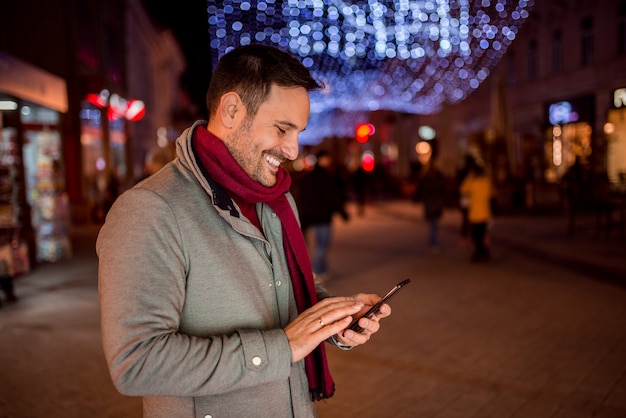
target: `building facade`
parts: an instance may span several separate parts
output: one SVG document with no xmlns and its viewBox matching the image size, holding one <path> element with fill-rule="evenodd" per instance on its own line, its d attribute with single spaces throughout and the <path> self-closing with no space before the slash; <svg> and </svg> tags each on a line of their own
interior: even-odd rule
<svg viewBox="0 0 626 418">
<path fill-rule="evenodd" d="M 178 97 L 178 77 L 184 68 L 184 61 L 172 34 L 155 29 L 143 10 L 139 0 L 90 1 L 63 0 L 54 2 L 28 0 L 4 4 L 0 29 L 0 102 L 12 104 L 0 109 L 0 130 L 2 134 L 2 149 L 7 151 L 0 162 L 0 173 L 7 173 L 1 180 L 12 186 L 1 203 L 3 242 L 26 243 L 32 261 L 54 261 L 71 256 L 68 234 L 71 224 L 100 222 L 113 199 L 139 176 L 147 151 L 156 141 L 158 128 L 171 126 Z"/>
<path fill-rule="evenodd" d="M 404 114 L 382 111 L 374 112 L 366 119 L 353 121 L 354 125 L 367 121 L 376 125 L 376 132 L 366 146 L 375 153 L 377 162 L 385 163 L 385 150 L 393 150 L 389 173 L 402 181 L 412 177 L 412 167 L 435 162 L 449 178 L 454 178 L 461 169 L 468 155 L 484 163 L 497 187 L 498 206 L 502 210 L 527 209 L 560 209 L 564 204 L 566 175 L 577 162 L 584 167 L 590 180 L 586 187 L 590 190 L 608 189 L 619 192 L 626 189 L 626 0 L 560 1 L 536 1 L 532 11 L 499 63 L 484 82 L 465 100 L 431 115 Z M 434 128 L 433 138 L 425 139 L 420 135 L 420 128 Z"/>
<path fill-rule="evenodd" d="M 151 155 L 162 154 L 163 159 L 173 159 L 173 141 L 178 135 L 182 128 L 188 125 L 185 114 L 191 106 L 186 95 L 181 90 L 179 80 L 186 67 L 186 63 L 179 44 L 170 30 L 160 30 L 156 28 L 143 8 L 140 0 L 128 0 L 128 7 L 126 15 L 126 33 L 127 43 L 126 56 L 129 97 L 141 98 L 145 104 L 146 112 L 142 119 L 128 126 L 129 137 L 133 139 L 130 152 L 133 157 L 130 177 L 133 181 L 145 175 L 145 160 Z"/>
<path fill-rule="evenodd" d="M 576 161 L 584 165 L 598 182 L 608 181 L 612 188 L 624 187 L 626 172 L 626 107 L 624 103 L 626 82 L 626 0 L 599 0 L 592 2 L 572 0 L 536 2 L 529 18 L 495 70 L 480 88 L 465 101 L 437 115 L 435 124 L 449 135 L 443 139 L 448 146 L 456 148 L 458 158 L 470 152 L 485 160 L 500 191 L 503 206 L 545 207 L 559 205 L 561 188 L 564 178 Z"/>
</svg>

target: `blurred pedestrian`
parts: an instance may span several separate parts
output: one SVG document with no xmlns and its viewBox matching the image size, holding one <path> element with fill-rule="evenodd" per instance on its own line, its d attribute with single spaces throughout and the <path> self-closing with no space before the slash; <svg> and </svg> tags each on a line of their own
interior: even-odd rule
<svg viewBox="0 0 626 418">
<path fill-rule="evenodd" d="M 574 162 L 565 173 L 562 179 L 562 183 L 565 190 L 567 202 L 568 222 L 568 233 L 573 234 L 575 229 L 577 218 L 585 207 L 588 192 L 590 188 L 589 174 L 589 170 L 586 163 L 581 157 L 577 156 Z"/>
<path fill-rule="evenodd" d="M 492 216 L 491 212 L 492 190 L 491 182 L 482 165 L 474 164 L 462 183 L 460 189 L 461 194 L 467 196 L 468 200 L 468 219 L 470 227 L 470 234 L 474 249 L 471 259 L 474 262 L 485 261 L 489 261 L 490 257 L 490 253 L 487 241 L 487 229 Z"/>
<path fill-rule="evenodd" d="M 297 205 L 303 233 L 307 237 L 312 233 L 312 244 L 309 248 L 312 258 L 312 266 L 314 274 L 323 282 L 329 278 L 328 262 L 328 254 L 332 238 L 332 226 L 333 216 L 338 213 L 344 221 L 349 221 L 349 216 L 345 209 L 344 202 L 338 179 L 335 174 L 332 156 L 325 150 L 321 150 L 316 155 L 316 162 L 312 170 L 303 175 L 294 191 L 294 197 Z"/>
<path fill-rule="evenodd" d="M 429 244 L 431 251 L 436 253 L 440 250 L 439 229 L 439 223 L 444 211 L 446 192 L 446 181 L 445 177 L 441 171 L 437 169 L 434 163 L 430 163 L 425 169 L 418 179 L 416 192 L 417 196 L 417 200 L 422 202 L 424 211 L 424 216 L 429 226 Z"/>
<path fill-rule="evenodd" d="M 145 179 L 154 174 L 172 160 L 172 158 L 167 151 L 168 150 L 158 147 L 156 147 L 149 150 L 145 158 L 142 175 L 137 181 L 137 183 Z"/>
<path fill-rule="evenodd" d="M 367 200 L 368 191 L 370 187 L 370 176 L 360 164 L 352 174 L 350 178 L 352 187 L 355 197 L 357 208 L 357 212 L 359 216 L 364 216 L 365 212 L 365 207 Z"/>
<path fill-rule="evenodd" d="M 119 195 L 121 191 L 122 184 L 116 168 L 113 168 L 111 171 L 105 192 L 104 201 L 104 207 L 105 213 L 109 211 L 112 205 Z"/>
<path fill-rule="evenodd" d="M 289 54 L 269 46 L 249 45 L 233 49 L 221 58 L 211 76 L 207 97 L 209 121 L 197 121 L 177 138 L 177 157 L 156 173 L 122 194 L 114 203 L 95 243 L 99 260 L 99 291 L 103 349 L 113 382 L 121 393 L 143 397 L 143 418 L 248 417 L 317 417 L 314 401 L 331 397 L 335 389 L 326 358 L 326 342 L 343 349 L 366 343 L 380 327 L 380 319 L 392 313 L 387 303 L 371 318 L 359 318 L 363 333 L 348 329 L 353 317 L 358 317 L 381 299 L 378 295 L 361 293 L 351 297 L 331 297 L 321 284 L 315 282 L 290 189 L 290 176 L 280 164 L 297 159 L 299 134 L 307 126 L 310 108 L 309 92 L 320 87 L 306 67 Z"/>
<path fill-rule="evenodd" d="M 465 245 L 469 240 L 470 230 L 470 226 L 468 218 L 469 204 L 469 198 L 460 192 L 460 186 L 476 163 L 474 157 L 469 154 L 465 156 L 465 161 L 463 167 L 457 172 L 457 177 L 458 204 L 461 215 L 460 238 L 461 245 Z"/>
<path fill-rule="evenodd" d="M 0 287 L 5 295 L 8 302 L 13 302 L 17 300 L 17 297 L 14 292 L 13 276 L 11 273 L 10 267 L 6 260 L 0 258 Z M 1 299 L 0 301 L 0 307 L 2 304 Z"/>
</svg>

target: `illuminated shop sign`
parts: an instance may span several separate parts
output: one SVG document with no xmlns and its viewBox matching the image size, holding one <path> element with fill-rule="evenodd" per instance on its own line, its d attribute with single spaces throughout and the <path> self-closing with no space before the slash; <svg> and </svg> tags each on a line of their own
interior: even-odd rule
<svg viewBox="0 0 626 418">
<path fill-rule="evenodd" d="M 137 121 L 143 118 L 145 114 L 145 105 L 143 101 L 139 100 L 127 100 L 116 94 L 110 95 L 109 91 L 105 89 L 98 94 L 92 93 L 86 95 L 85 100 L 89 103 L 100 108 L 108 108 L 107 113 L 108 119 L 112 121 L 117 119 L 124 118 L 130 121 Z"/>
<path fill-rule="evenodd" d="M 578 121 L 579 117 L 578 113 L 574 111 L 571 103 L 566 101 L 555 103 L 549 106 L 549 120 L 552 125 L 565 124 Z"/>
<path fill-rule="evenodd" d="M 590 95 L 566 100 L 549 104 L 546 110 L 549 122 L 552 125 L 580 122 L 590 122 L 594 120 L 595 114 L 595 96 Z"/>
<path fill-rule="evenodd" d="M 613 93 L 613 103 L 615 108 L 619 108 L 626 107 L 626 88 L 619 88 L 621 89 L 616 89 Z"/>
</svg>

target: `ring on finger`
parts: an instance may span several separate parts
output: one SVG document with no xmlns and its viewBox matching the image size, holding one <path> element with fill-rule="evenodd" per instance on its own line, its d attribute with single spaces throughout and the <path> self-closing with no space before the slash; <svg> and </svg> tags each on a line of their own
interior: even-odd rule
<svg viewBox="0 0 626 418">
<path fill-rule="evenodd" d="M 321 317 L 318 318 L 319 324 L 322 328 L 325 324 Z"/>
</svg>

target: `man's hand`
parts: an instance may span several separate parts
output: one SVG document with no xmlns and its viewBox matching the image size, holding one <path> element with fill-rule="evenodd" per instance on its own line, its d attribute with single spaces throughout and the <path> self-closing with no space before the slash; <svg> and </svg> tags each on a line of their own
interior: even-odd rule
<svg viewBox="0 0 626 418">
<path fill-rule="evenodd" d="M 360 318 L 358 324 L 364 330 L 361 332 L 356 332 L 350 329 L 346 329 L 336 335 L 337 340 L 342 344 L 349 346 L 356 346 L 366 343 L 374 333 L 378 332 L 380 328 L 379 320 L 386 317 L 391 314 L 391 307 L 387 304 L 383 304 L 377 312 L 369 318 L 364 317 Z M 356 294 L 355 299 L 363 303 L 363 307 L 355 316 L 355 318 L 362 316 L 370 308 L 382 298 L 375 294 Z"/>
<path fill-rule="evenodd" d="M 334 335 L 343 332 L 351 323 L 353 316 L 361 312 L 364 308 L 364 301 L 370 301 L 370 299 L 357 298 L 347 297 L 334 297 L 324 299 L 310 308 L 302 312 L 284 329 L 292 351 L 292 359 L 294 363 L 301 360 L 311 352 L 322 342 Z"/>
</svg>

